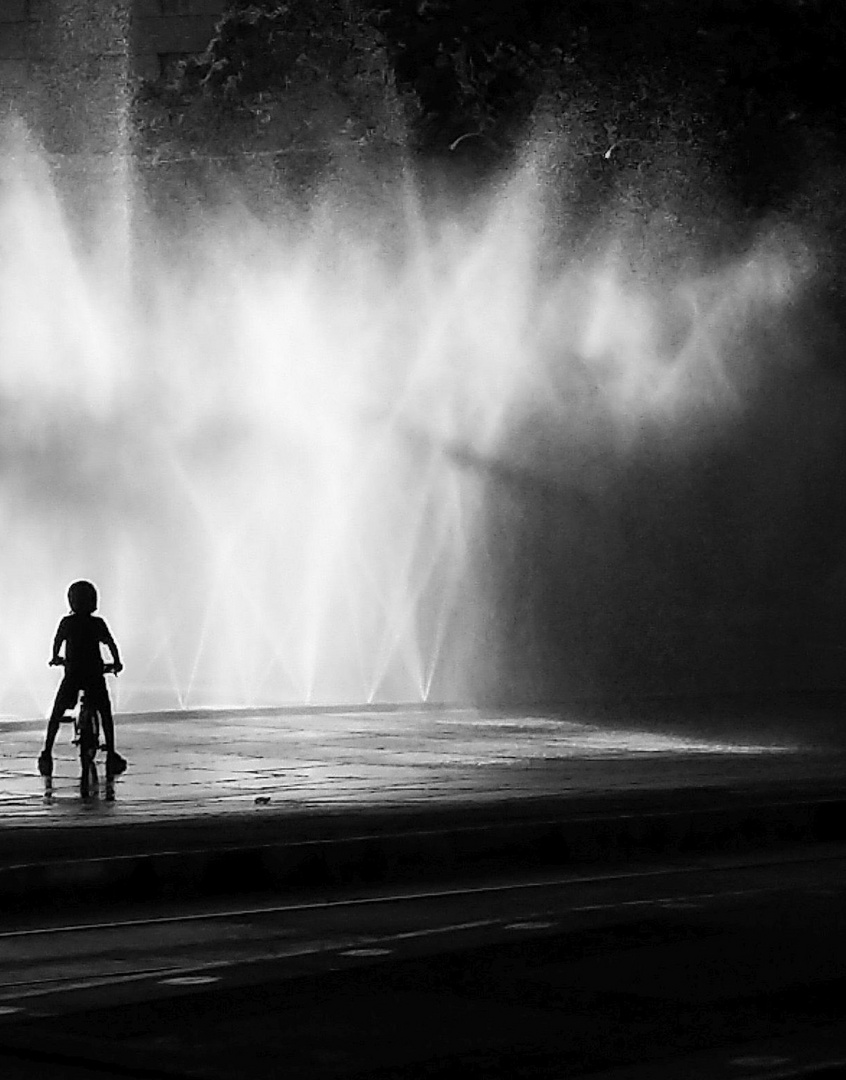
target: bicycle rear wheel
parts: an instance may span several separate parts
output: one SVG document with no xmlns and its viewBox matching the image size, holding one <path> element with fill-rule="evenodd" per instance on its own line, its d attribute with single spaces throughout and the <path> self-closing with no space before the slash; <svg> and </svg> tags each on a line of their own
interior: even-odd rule
<svg viewBox="0 0 846 1080">
<path fill-rule="evenodd" d="M 99 737 L 99 728 L 97 711 L 86 704 L 82 704 L 80 711 L 78 724 L 79 730 L 80 778 L 80 790 L 83 797 L 89 795 L 91 789 L 97 787 L 98 781 L 95 760 L 98 749 Z"/>
</svg>

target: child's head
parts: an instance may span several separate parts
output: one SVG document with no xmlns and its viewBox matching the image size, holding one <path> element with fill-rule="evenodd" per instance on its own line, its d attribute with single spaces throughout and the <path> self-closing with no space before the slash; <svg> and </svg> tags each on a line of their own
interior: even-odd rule
<svg viewBox="0 0 846 1080">
<path fill-rule="evenodd" d="M 94 585 L 88 581 L 80 580 L 70 585 L 68 592 L 68 600 L 71 610 L 76 614 L 91 614 L 97 609 L 98 603 L 97 591 Z"/>
</svg>

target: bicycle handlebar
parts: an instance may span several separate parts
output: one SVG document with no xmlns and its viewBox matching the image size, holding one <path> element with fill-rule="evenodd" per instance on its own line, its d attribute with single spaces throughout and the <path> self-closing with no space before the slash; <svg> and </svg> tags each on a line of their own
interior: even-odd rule
<svg viewBox="0 0 846 1080">
<path fill-rule="evenodd" d="M 116 670 L 116 664 L 112 662 L 110 663 L 103 663 L 103 674 L 111 674 L 118 675 L 120 670 Z M 53 658 L 48 662 L 48 666 L 60 666 L 65 667 L 66 663 L 65 658 L 61 657 Z M 121 671 L 124 665 L 120 665 L 120 669 Z"/>
</svg>

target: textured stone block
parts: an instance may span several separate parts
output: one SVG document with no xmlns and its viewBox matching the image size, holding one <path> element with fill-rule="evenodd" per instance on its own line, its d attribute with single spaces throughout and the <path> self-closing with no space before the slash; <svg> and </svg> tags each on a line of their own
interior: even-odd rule
<svg viewBox="0 0 846 1080">
<path fill-rule="evenodd" d="M 204 51 L 214 33 L 216 19 L 211 15 L 199 16 L 144 18 L 135 19 L 133 27 L 133 51 L 138 54 L 153 53 L 196 53 Z"/>
<path fill-rule="evenodd" d="M 134 0 L 132 7 L 134 17 L 138 18 L 157 17 L 180 17 L 202 15 L 211 15 L 217 17 L 221 15 L 226 5 L 226 0 Z"/>
<path fill-rule="evenodd" d="M 25 59 L 27 55 L 28 27 L 25 22 L 0 22 L 0 59 Z"/>
<path fill-rule="evenodd" d="M 6 59 L 0 59 L 0 88 L 5 89 L 22 87 L 27 83 L 28 69 L 27 61 L 15 59 L 10 60 Z"/>
<path fill-rule="evenodd" d="M 27 0 L 3 0 L 0 3 L 0 24 L 4 23 L 17 22 L 26 20 L 29 16 L 27 8 Z"/>
<path fill-rule="evenodd" d="M 132 61 L 132 71 L 134 76 L 143 80 L 154 81 L 158 79 L 161 73 L 161 67 L 159 57 L 156 53 L 135 54 Z"/>
</svg>

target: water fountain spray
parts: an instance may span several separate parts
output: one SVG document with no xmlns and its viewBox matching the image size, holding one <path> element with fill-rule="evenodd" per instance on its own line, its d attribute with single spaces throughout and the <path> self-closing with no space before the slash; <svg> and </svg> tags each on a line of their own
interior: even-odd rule
<svg viewBox="0 0 846 1080">
<path fill-rule="evenodd" d="M 126 116 L 117 90 L 109 100 L 107 131 L 92 152 L 111 164 L 108 186 L 81 168 L 70 174 L 53 141 L 18 123 L 5 127 L 0 148 L 0 505 L 3 521 L 0 711 L 29 715 L 45 710 L 53 687 L 44 660 L 68 581 L 91 578 L 127 663 L 119 685 L 119 709 L 474 699 L 497 691 L 506 656 L 532 680 L 512 619 L 500 606 L 510 523 L 502 493 L 517 488 L 569 490 L 584 498 L 602 489 L 644 430 L 695 431 L 704 417 L 731 413 L 748 375 L 738 341 L 757 318 L 782 306 L 805 270 L 788 245 L 767 242 L 709 273 L 691 265 L 670 283 L 639 271 L 618 231 L 580 247 L 552 234 L 546 208 L 544 171 L 530 154 L 508 181 L 480 193 L 472 208 L 430 211 L 403 177 L 375 209 L 335 186 L 295 212 L 280 193 L 275 210 L 252 211 L 239 197 L 185 211 L 177 232 L 150 209 L 133 177 Z M 88 27 L 92 6 L 54 0 L 56 13 L 74 12 L 74 28 Z M 120 87 L 125 53 L 115 50 L 112 82 Z"/>
</svg>

